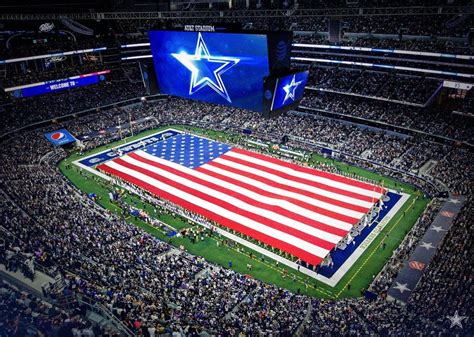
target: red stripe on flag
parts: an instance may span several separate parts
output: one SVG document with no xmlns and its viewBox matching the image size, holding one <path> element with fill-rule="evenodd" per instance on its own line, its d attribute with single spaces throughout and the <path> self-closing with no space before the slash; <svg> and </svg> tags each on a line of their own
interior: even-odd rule
<svg viewBox="0 0 474 337">
<path fill-rule="evenodd" d="M 238 180 L 236 179 L 225 176 L 222 174 L 212 171 L 201 166 L 195 170 L 218 179 L 225 181 L 232 184 L 240 186 L 255 193 L 271 198 L 276 199 L 284 200 L 299 207 L 309 210 L 315 213 L 322 214 L 329 217 L 352 224 L 352 225 L 358 222 L 360 220 L 334 211 L 331 211 L 325 208 L 308 203 L 292 197 L 281 194 L 274 193 Z M 320 223 L 316 219 L 312 219 L 312 221 L 316 221 L 316 223 Z M 326 226 L 322 222 L 321 225 Z M 276 186 L 271 186 L 276 188 Z"/>
</svg>

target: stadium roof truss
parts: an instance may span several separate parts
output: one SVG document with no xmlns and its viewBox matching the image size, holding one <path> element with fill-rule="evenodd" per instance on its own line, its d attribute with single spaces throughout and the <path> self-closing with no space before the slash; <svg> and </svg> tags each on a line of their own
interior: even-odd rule
<svg viewBox="0 0 474 337">
<path fill-rule="evenodd" d="M 134 19 L 170 19 L 217 18 L 286 17 L 329 17 L 334 16 L 339 17 L 356 16 L 415 15 L 443 15 L 474 14 L 474 6 L 451 6 L 445 7 L 433 6 L 429 7 L 417 6 L 411 7 L 391 7 L 369 8 L 331 8 L 309 9 L 269 10 L 250 10 L 206 11 L 177 11 L 155 12 L 102 12 L 80 13 L 54 13 L 16 14 L 0 13 L 0 20 L 59 20 L 65 17 L 75 20 L 111 20 Z"/>
</svg>

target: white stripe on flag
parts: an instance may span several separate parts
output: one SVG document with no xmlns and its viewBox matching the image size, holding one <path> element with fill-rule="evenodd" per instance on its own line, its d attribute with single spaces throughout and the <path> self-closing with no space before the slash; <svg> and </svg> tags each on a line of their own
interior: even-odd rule
<svg viewBox="0 0 474 337">
<path fill-rule="evenodd" d="M 249 184 L 276 194 L 284 195 L 310 204 L 319 207 L 335 211 L 342 214 L 345 213 L 349 216 L 360 219 L 365 213 L 355 211 L 342 207 L 337 206 L 330 203 L 306 196 L 306 195 L 282 189 L 243 175 L 228 171 L 218 167 L 207 164 L 200 167 L 202 168 L 223 175 L 227 176 L 233 179 L 241 181 L 247 184 Z M 282 180 L 277 183 L 283 184 Z M 325 200 L 328 197 L 322 196 Z"/>
</svg>

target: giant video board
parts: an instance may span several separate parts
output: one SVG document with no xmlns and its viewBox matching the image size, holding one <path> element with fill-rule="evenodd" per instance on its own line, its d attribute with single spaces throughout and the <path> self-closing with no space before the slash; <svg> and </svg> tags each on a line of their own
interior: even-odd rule
<svg viewBox="0 0 474 337">
<path fill-rule="evenodd" d="M 267 34 L 220 33 L 202 32 L 169 31 L 150 31 L 149 35 L 154 64 L 160 92 L 189 99 L 198 100 L 258 111 L 263 111 L 263 78 L 270 74 Z"/>
</svg>

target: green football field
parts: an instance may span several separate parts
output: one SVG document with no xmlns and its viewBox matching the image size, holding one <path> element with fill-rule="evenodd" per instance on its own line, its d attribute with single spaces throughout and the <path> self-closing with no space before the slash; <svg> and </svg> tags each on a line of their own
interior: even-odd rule
<svg viewBox="0 0 474 337">
<path fill-rule="evenodd" d="M 188 238 L 168 237 L 165 232 L 131 216 L 125 218 L 128 222 L 132 223 L 158 238 L 168 242 L 177 247 L 184 246 L 187 251 L 195 255 L 204 257 L 207 261 L 228 267 L 228 262 L 232 260 L 232 269 L 236 271 L 295 292 L 299 292 L 321 298 L 329 298 L 356 297 L 361 295 L 361 290 L 368 287 L 374 277 L 378 273 L 428 204 L 429 199 L 423 197 L 422 193 L 411 186 L 360 168 L 322 157 L 316 154 L 311 154 L 310 164 L 321 162 L 335 166 L 340 170 L 357 176 L 371 179 L 380 183 L 385 187 L 402 190 L 411 196 L 349 270 L 335 287 L 331 287 L 304 274 L 290 268 L 286 268 L 267 257 L 263 259 L 259 253 L 253 252 L 248 248 L 240 245 L 225 246 L 217 243 L 223 238 L 212 236 L 205 236 L 203 241 L 199 240 L 194 244 Z M 97 196 L 97 204 L 121 216 L 122 212 L 117 205 L 110 202 L 108 194 L 114 187 L 107 181 L 87 171 L 80 171 L 72 162 L 78 159 L 168 128 L 169 126 L 143 132 L 134 136 L 95 149 L 83 154 L 73 153 L 59 164 L 60 171 L 78 188 L 87 194 L 94 192 Z M 136 195 L 126 194 L 125 201 L 130 204 L 144 210 L 149 214 L 176 229 L 181 229 L 199 225 L 191 223 L 186 219 L 174 215 L 168 212 L 154 213 L 154 207 L 141 201 Z M 224 142 L 237 142 L 240 136 L 209 130 L 205 130 L 193 127 L 170 126 L 176 130 L 185 129 L 194 133 Z M 252 270 L 247 270 L 247 264 L 252 264 Z"/>
</svg>

